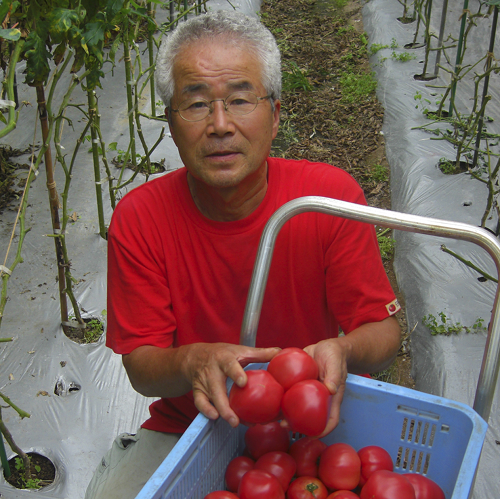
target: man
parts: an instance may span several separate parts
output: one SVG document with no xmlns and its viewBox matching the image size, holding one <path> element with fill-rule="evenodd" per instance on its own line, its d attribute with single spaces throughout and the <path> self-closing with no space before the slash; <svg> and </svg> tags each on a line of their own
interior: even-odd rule
<svg viewBox="0 0 500 499">
<path fill-rule="evenodd" d="M 115 211 L 109 232 L 108 311 L 107 345 L 121 356 L 132 386 L 144 396 L 161 397 L 150 408 L 151 416 L 135 436 L 120 436 L 93 479 L 86 498 L 134 497 L 199 411 L 212 420 L 221 417 L 236 427 L 240 421 L 229 406 L 226 390 L 227 376 L 243 387 L 247 381 L 243 367 L 252 362 L 267 362 L 284 346 L 302 347 L 318 362 L 321 379 L 334 396 L 325 435 L 336 426 L 347 374 L 380 371 L 393 361 L 400 343 L 400 330 L 393 315 L 399 309 L 382 265 L 373 226 L 317 213 L 302 214 L 289 221 L 278 235 L 261 314 L 256 349 L 238 345 L 240 328 L 259 240 L 266 221 L 285 201 L 307 195 L 326 196 L 365 204 L 361 189 L 347 173 L 329 165 L 269 158 L 272 140 L 276 137 L 279 125 L 281 73 L 279 51 L 271 33 L 258 22 L 235 13 L 216 12 L 182 23 L 162 46 L 157 66 L 157 85 L 165 103 L 170 129 L 185 168 L 144 184 L 123 198 Z M 337 338 L 340 326 L 346 335 Z"/>
</svg>

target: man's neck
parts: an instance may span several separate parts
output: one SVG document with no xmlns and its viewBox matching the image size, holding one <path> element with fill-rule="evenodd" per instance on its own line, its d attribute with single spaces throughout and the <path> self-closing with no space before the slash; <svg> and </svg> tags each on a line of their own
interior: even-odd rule
<svg viewBox="0 0 500 499">
<path fill-rule="evenodd" d="M 188 184 L 192 198 L 200 212 L 209 219 L 216 221 L 234 221 L 243 219 L 250 215 L 260 204 L 263 200 L 266 194 L 268 185 L 267 178 L 267 167 L 266 174 L 253 183 L 249 186 L 240 184 L 236 186 L 224 188 L 214 188 L 200 182 L 189 173 L 187 175 Z"/>
</svg>

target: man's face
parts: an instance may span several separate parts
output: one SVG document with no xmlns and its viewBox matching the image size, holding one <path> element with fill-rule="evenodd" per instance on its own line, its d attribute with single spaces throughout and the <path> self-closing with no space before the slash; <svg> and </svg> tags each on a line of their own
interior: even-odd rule
<svg viewBox="0 0 500 499">
<path fill-rule="evenodd" d="M 270 99 L 260 101 L 255 111 L 241 117 L 226 113 L 222 101 L 213 102 L 214 110 L 207 118 L 197 122 L 188 122 L 182 119 L 178 113 L 170 113 L 170 130 L 181 157 L 189 173 L 198 181 L 215 188 L 235 187 L 245 181 L 249 181 L 266 171 L 265 162 L 278 129 L 280 102 L 276 101 L 276 110 L 272 111 Z M 261 68 L 258 59 L 250 52 L 236 47 L 231 41 L 223 40 L 218 41 L 204 40 L 187 46 L 175 60 L 173 71 L 175 86 L 171 106 L 174 110 L 185 100 L 192 97 L 198 97 L 210 101 L 214 99 L 224 99 L 235 91 L 250 91 L 262 98 L 266 93 L 261 81 Z"/>
</svg>

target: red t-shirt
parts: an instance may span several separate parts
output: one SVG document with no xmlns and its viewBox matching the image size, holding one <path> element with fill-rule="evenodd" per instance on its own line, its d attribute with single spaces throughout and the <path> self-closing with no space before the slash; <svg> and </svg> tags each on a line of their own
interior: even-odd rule
<svg viewBox="0 0 500 499">
<path fill-rule="evenodd" d="M 243 220 L 224 222 L 210 221 L 198 211 L 190 195 L 185 168 L 178 170 L 137 187 L 120 201 L 113 215 L 108 237 L 108 306 L 107 345 L 119 354 L 126 354 L 143 345 L 166 347 L 202 342 L 225 342 L 238 343 L 249 286 L 258 246 L 265 223 L 278 208 L 290 200 L 307 195 L 324 196 L 366 205 L 361 189 L 351 176 L 344 171 L 327 164 L 268 158 L 268 188 L 265 198 L 254 212 Z M 375 232 L 372 225 L 324 214 L 310 212 L 297 215 L 285 224 L 277 237 L 260 318 L 256 343 L 258 347 L 303 347 L 337 335 L 340 327 L 346 334 L 364 323 L 382 320 L 399 310 L 382 264 Z M 150 407 L 151 418 L 142 425 L 146 428 L 166 432 L 183 432 L 197 413 L 190 393 L 181 397 L 157 400 Z"/>
</svg>

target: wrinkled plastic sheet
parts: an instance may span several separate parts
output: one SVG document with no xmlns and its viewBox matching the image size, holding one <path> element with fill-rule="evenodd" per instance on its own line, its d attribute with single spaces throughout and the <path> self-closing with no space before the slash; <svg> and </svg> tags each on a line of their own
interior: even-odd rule
<svg viewBox="0 0 500 499">
<path fill-rule="evenodd" d="M 0 332 L 0 338 L 13 337 L 13 342 L 0 343 L 0 390 L 18 406 L 30 414 L 30 418 L 21 419 L 12 408 L 2 409 L 2 417 L 18 445 L 26 452 L 37 452 L 50 458 L 56 467 L 56 478 L 53 484 L 36 492 L 37 497 L 48 499 L 79 499 L 84 497 L 86 488 L 97 466 L 117 435 L 124 432 L 135 433 L 141 423 L 149 417 L 148 407 L 154 399 L 141 396 L 132 389 L 119 356 L 106 347 L 104 335 L 97 344 L 78 344 L 66 337 L 61 327 L 57 270 L 47 194 L 44 164 L 30 190 L 26 224 L 30 228 L 21 251 L 24 261 L 16 267 L 8 283 L 8 300 Z M 85 317 L 95 317 L 106 323 L 106 241 L 100 238 L 93 178 L 93 167 L 90 143 L 85 142 L 78 155 L 68 201 L 70 213 L 76 213 L 77 222 L 69 225 L 67 235 L 72 274 L 79 281 L 75 286 L 75 294 Z M 102 82 L 103 89 L 97 89 L 103 135 L 106 143 L 117 142 L 117 150 L 126 151 L 128 146 L 128 121 L 126 103 L 124 66 L 120 61 L 112 74 L 110 66 L 105 66 L 106 76 Z M 33 142 L 34 124 L 38 121 L 35 90 L 20 84 L 18 88 L 20 102 L 25 101 L 31 104 L 21 109 L 17 128 L 1 142 L 23 151 Z M 65 114 L 69 121 L 65 123 L 61 143 L 69 157 L 84 125 L 81 113 L 70 107 Z M 153 161 L 165 160 L 165 167 L 169 172 L 183 166 L 167 128 L 165 138 L 152 156 Z M 3 265 L 16 215 L 17 202 L 4 211 L 0 219 L 0 253 Z M 248 15 L 257 15 L 261 2 L 246 0 L 210 0 L 206 6 L 211 10 L 232 9 L 231 5 Z M 141 124 L 150 148 L 155 143 L 162 127 L 161 123 L 144 119 Z M 9 499 L 25 498 L 31 492 L 16 489 L 6 482 L 0 472 L 0 495 Z M 103 186 L 105 220 L 108 224 L 112 214 L 106 182 Z M 58 87 L 55 98 L 58 103 L 70 82 L 65 76 Z M 78 90 L 73 93 L 72 103 L 87 105 L 87 96 Z M 17 249 L 18 229 L 10 250 L 7 266 L 11 264 Z M 151 112 L 147 88 L 140 103 L 146 113 Z M 56 172 L 57 189 L 60 193 L 65 180 L 59 166 Z M 143 182 L 145 176 L 140 176 L 122 191 L 121 195 Z M 19 63 L 17 73 L 17 82 L 24 82 L 24 63 Z M 158 8 L 157 21 L 167 21 L 168 10 Z M 21 164 L 30 164 L 26 154 L 12 159 Z M 6 443 L 8 459 L 14 455 Z M 36 144 L 41 144 L 39 124 Z M 138 153 L 143 152 L 137 139 Z M 146 50 L 142 42 L 138 49 Z"/>
<path fill-rule="evenodd" d="M 36 451 L 51 458 L 57 469 L 55 483 L 35 493 L 42 498 L 82 499 L 91 476 L 116 435 L 122 432 L 134 432 L 148 416 L 148 407 L 152 400 L 138 395 L 131 387 L 119 357 L 104 346 L 104 337 L 96 344 L 80 345 L 67 338 L 61 330 L 56 265 L 44 175 L 43 164 L 40 174 L 30 190 L 26 225 L 31 228 L 23 247 L 23 262 L 17 266 L 8 284 L 9 299 L 0 332 L 0 337 L 14 337 L 13 343 L 0 343 L 0 390 L 32 416 L 22 421 L 12 409 L 2 409 L 3 418 L 19 445 L 26 451 Z M 485 339 L 485 334 L 432 338 L 420 322 L 424 314 L 444 312 L 455 322 L 471 325 L 479 315 L 486 320 L 491 312 L 495 287 L 492 283 L 478 283 L 476 275 L 439 250 L 443 242 L 493 274 L 495 270 L 486 254 L 469 243 L 445 241 L 408 233 L 397 233 L 396 269 L 398 280 L 406 298 L 408 321 L 412 334 L 412 356 L 417 389 L 451 398 L 472 405 Z M 425 83 L 412 80 L 421 67 L 422 49 L 417 49 L 418 59 L 404 64 L 393 61 L 388 50 L 373 57 L 372 61 L 379 83 L 379 97 L 386 110 L 384 130 L 392 176 L 393 209 L 406 212 L 477 224 L 484 209 L 485 189 L 464 175 L 444 176 L 435 166 L 438 159 L 447 154 L 453 157 L 453 149 L 444 142 L 431 141 L 428 134 L 411 129 L 425 122 L 414 106 L 415 91 L 426 92 Z M 106 243 L 98 235 L 91 156 L 83 146 L 70 192 L 69 206 L 79 219 L 68 228 L 68 242 L 73 274 L 79 281 L 74 291 L 85 316 L 106 319 Z M 128 123 L 125 103 L 123 66 L 118 65 L 98 92 L 102 126 L 107 143 L 117 141 L 117 149 L 126 150 L 128 145 Z M 413 27 L 395 22 L 403 9 L 396 0 L 370 0 L 363 8 L 363 20 L 371 43 L 390 44 L 394 37 L 400 46 L 413 40 Z M 496 497 L 498 478 L 498 398 L 497 393 L 492 410 L 490 428 L 479 469 L 475 498 Z M 19 99 L 33 104 L 22 109 L 17 129 L 3 141 L 15 148 L 24 150 L 33 140 L 33 124 L 37 120 L 34 90 L 19 85 Z M 168 134 L 153 155 L 152 160 L 164 159 L 168 171 L 183 166 Z M 66 125 L 61 143 L 70 152 L 82 128 L 81 116 L 72 108 L 67 115 L 76 130 Z M 15 210 L 4 210 L 0 222 L 0 256 L 6 253 L 15 217 Z M 13 489 L 0 475 L 0 494 L 9 499 L 24 498 L 30 492 Z M 161 124 L 144 120 L 142 126 L 150 146 L 157 140 Z M 488 115 L 498 117 L 498 79 L 489 85 L 494 96 L 488 107 Z M 258 11 L 261 3 L 248 1 L 232 2 L 240 10 L 251 15 Z M 111 213 L 104 185 L 106 222 L 110 221 Z M 222 0 L 208 4 L 211 9 L 229 8 Z M 73 102 L 86 103 L 86 95 L 75 93 Z M 65 181 L 59 170 L 56 179 L 59 190 Z M 458 91 L 459 101 L 465 106 L 469 97 Z M 129 190 L 145 180 L 141 177 L 124 190 Z M 146 96 L 141 103 L 147 113 L 149 104 Z M 18 82 L 24 79 L 21 64 L 18 71 Z M 390 58 L 381 63 L 377 60 L 382 53 Z M 20 156 L 17 162 L 28 163 L 28 156 Z M 456 5 L 450 17 L 458 15 Z M 10 255 L 16 250 L 16 236 Z M 436 12 L 441 3 L 434 0 Z"/>
<path fill-rule="evenodd" d="M 417 92 L 431 103 L 426 103 L 429 109 L 437 109 L 436 102 L 445 90 L 431 86 L 444 86 L 450 83 L 450 73 L 439 67 L 437 79 L 428 82 L 415 80 L 414 75 L 422 75 L 425 48 L 403 48 L 407 44 L 413 44 L 416 23 L 404 24 L 396 20 L 403 15 L 403 6 L 395 0 L 370 0 L 363 7 L 364 26 L 371 44 L 396 45 L 396 49 L 386 48 L 371 56 L 371 63 L 378 81 L 377 94 L 385 109 L 383 132 L 386 144 L 386 155 L 391 168 L 392 210 L 466 223 L 479 227 L 485 209 L 488 192 L 485 185 L 466 174 L 444 175 L 437 166 L 439 158 L 455 159 L 455 150 L 448 141 L 435 140 L 436 136 L 417 128 L 429 123 L 415 99 Z M 496 287 L 492 281 L 480 282 L 478 273 L 440 249 L 443 244 L 492 276 L 497 277 L 494 263 L 486 251 L 471 243 L 395 230 L 396 249 L 395 270 L 399 285 L 405 297 L 408 327 L 411 332 L 412 366 L 416 389 L 473 405 L 486 339 L 486 333 L 445 336 L 432 336 L 423 323 L 423 317 L 431 314 L 440 320 L 439 314 L 444 313 L 450 324 L 460 324 L 471 327 L 479 317 L 487 325 L 491 316 Z M 473 495 L 475 499 L 499 496 L 500 435 L 499 388 L 497 384 L 489 421 L 489 428 L 480 463 Z M 474 64 L 487 53 L 493 18 L 479 19 L 469 36 L 464 65 Z M 495 120 L 487 123 L 488 133 L 500 134 L 500 80 L 498 75 L 492 74 L 489 85 L 489 93 L 492 97 L 485 114 Z M 460 113 L 469 114 L 474 93 L 472 73 L 457 85 L 456 103 Z M 449 33 L 458 40 L 463 1 L 457 0 L 448 2 L 445 29 L 445 40 Z M 431 30 L 435 34 L 431 46 L 436 47 L 441 24 L 443 0 L 432 3 Z M 444 68 L 453 70 L 457 49 L 449 49 L 451 67 L 443 56 L 440 61 Z M 405 52 L 416 55 L 415 59 L 403 63 L 392 57 L 393 50 L 396 55 Z M 427 73 L 434 73 L 436 52 L 431 52 Z M 493 215 L 487 221 L 486 227 L 494 230 L 498 219 Z M 478 1 L 469 1 L 470 12 L 477 12 Z M 495 54 L 500 50 L 500 34 L 496 33 Z M 491 140 L 491 150 L 498 155 L 498 146 Z M 484 66 L 482 62 L 476 72 L 482 73 Z M 492 157 L 492 166 L 499 160 Z"/>
</svg>

